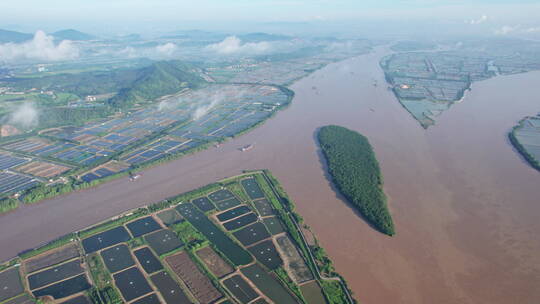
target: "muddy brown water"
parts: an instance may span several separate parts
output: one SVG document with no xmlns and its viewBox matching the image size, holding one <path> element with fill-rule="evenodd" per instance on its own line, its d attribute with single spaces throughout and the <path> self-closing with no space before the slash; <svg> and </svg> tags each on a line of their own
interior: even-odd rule
<svg viewBox="0 0 540 304">
<path fill-rule="evenodd" d="M 540 72 L 501 77 L 475 83 L 463 102 L 455 105 L 438 119 L 437 124 L 426 131 L 401 107 L 387 87 L 377 62 L 382 54 L 377 52 L 330 65 L 293 85 L 296 96 L 291 106 L 255 130 L 223 145 L 149 169 L 135 182 L 123 178 L 89 189 L 22 208 L 0 217 L 0 260 L 5 260 L 22 251 L 64 234 L 87 226 L 129 209 L 147 204 L 240 173 L 244 169 L 269 168 L 282 183 L 303 216 L 333 260 L 338 271 L 346 278 L 356 297 L 364 303 L 539 303 L 540 297 L 540 252 L 540 173 L 529 167 L 511 147 L 506 137 L 507 131 L 522 117 L 540 112 L 539 92 Z M 367 136 L 375 148 L 385 180 L 385 189 L 398 234 L 391 238 L 376 232 L 334 193 L 325 175 L 314 139 L 315 129 L 326 124 L 339 124 L 358 131 Z M 251 151 L 239 152 L 238 148 L 248 144 L 255 144 Z M 372 85 L 375 78 L 379 86 Z"/>
</svg>

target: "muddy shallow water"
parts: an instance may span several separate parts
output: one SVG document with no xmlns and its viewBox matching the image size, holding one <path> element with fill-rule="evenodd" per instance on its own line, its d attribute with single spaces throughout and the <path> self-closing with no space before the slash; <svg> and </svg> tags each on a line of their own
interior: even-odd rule
<svg viewBox="0 0 540 304">
<path fill-rule="evenodd" d="M 403 109 L 386 86 L 378 62 L 383 53 L 376 52 L 327 66 L 291 86 L 296 95 L 291 106 L 254 131 L 222 145 L 145 171 L 135 183 L 123 178 L 89 189 L 23 208 L 0 217 L 0 259 L 4 260 L 21 251 L 68 232 L 82 228 L 128 209 L 154 202 L 240 172 L 244 169 L 269 168 L 281 182 L 333 260 L 338 271 L 346 278 L 356 297 L 364 303 L 532 303 L 540 301 L 540 229 L 540 222 L 536 220 L 540 210 L 540 173 L 529 167 L 509 145 L 505 134 L 523 116 L 534 114 L 540 110 L 539 94 L 540 72 L 496 78 L 474 84 L 464 101 L 442 114 L 435 125 L 426 131 Z M 374 231 L 334 192 L 325 175 L 314 137 L 317 128 L 326 124 L 339 124 L 358 131 L 369 138 L 380 161 L 390 208 L 396 224 L 397 235 L 391 238 Z M 241 152 L 237 149 L 247 144 L 255 144 L 251 151 Z"/>
</svg>

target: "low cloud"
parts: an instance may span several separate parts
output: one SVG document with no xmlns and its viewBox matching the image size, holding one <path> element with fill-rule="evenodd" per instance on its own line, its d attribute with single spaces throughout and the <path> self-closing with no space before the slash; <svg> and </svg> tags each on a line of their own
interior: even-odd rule
<svg viewBox="0 0 540 304">
<path fill-rule="evenodd" d="M 79 51 L 78 47 L 68 40 L 62 40 L 59 44 L 55 44 L 54 37 L 48 35 L 42 31 L 37 31 L 32 40 L 22 43 L 12 43 L 0 44 L 0 60 L 10 61 L 19 60 L 36 60 L 49 61 L 70 60 L 79 57 Z"/>
<path fill-rule="evenodd" d="M 495 30 L 494 33 L 497 35 L 506 35 L 516 31 L 519 29 L 519 26 L 513 26 L 505 25 L 500 28 Z"/>
<path fill-rule="evenodd" d="M 472 25 L 480 24 L 485 22 L 489 19 L 487 15 L 482 15 L 480 18 L 471 20 L 468 22 Z"/>
<path fill-rule="evenodd" d="M 148 47 L 138 48 L 130 46 L 124 48 L 110 54 L 118 56 L 130 58 L 138 58 L 145 57 L 155 59 L 166 59 L 171 58 L 175 56 L 178 50 L 178 46 L 173 43 L 166 43 L 152 47 Z M 105 54 L 104 52 L 99 55 Z"/>
<path fill-rule="evenodd" d="M 524 29 L 524 32 L 529 33 L 540 33 L 540 27 L 531 27 Z"/>
<path fill-rule="evenodd" d="M 497 35 L 519 34 L 531 34 L 540 33 L 540 27 L 524 27 L 520 25 L 516 25 L 512 26 L 508 25 L 505 25 L 500 28 L 495 30 L 494 33 Z"/>
<path fill-rule="evenodd" d="M 165 44 L 156 46 L 155 50 L 156 50 L 157 53 L 170 57 L 171 56 L 176 52 L 178 48 L 176 44 L 172 43 L 167 43 Z"/>
<path fill-rule="evenodd" d="M 273 47 L 271 43 L 266 41 L 258 42 L 253 42 L 243 43 L 238 37 L 234 36 L 229 36 L 222 41 L 218 43 L 212 44 L 207 46 L 206 49 L 220 54 L 224 54 L 228 55 L 233 54 L 264 54 L 272 51 Z"/>
<path fill-rule="evenodd" d="M 33 104 L 29 103 L 25 103 L 15 108 L 16 109 L 9 114 L 8 121 L 9 124 L 24 128 L 29 128 L 36 127 L 39 122 L 39 118 L 38 111 Z"/>
</svg>

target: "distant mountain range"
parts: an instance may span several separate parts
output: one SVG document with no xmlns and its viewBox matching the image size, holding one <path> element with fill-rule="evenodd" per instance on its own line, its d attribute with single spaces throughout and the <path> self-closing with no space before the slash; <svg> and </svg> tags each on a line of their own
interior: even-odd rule
<svg viewBox="0 0 540 304">
<path fill-rule="evenodd" d="M 67 30 L 62 30 L 55 32 L 50 35 L 54 36 L 56 39 L 65 40 L 75 40 L 82 41 L 95 39 L 96 37 L 89 34 L 85 33 L 72 29 L 65 29 Z"/>
<path fill-rule="evenodd" d="M 11 42 L 18 43 L 33 39 L 33 35 L 31 34 L 24 33 L 13 31 L 4 30 L 0 29 L 0 43 L 6 43 Z"/>
<path fill-rule="evenodd" d="M 75 40 L 82 41 L 95 39 L 96 37 L 89 34 L 85 33 L 72 29 L 67 29 L 55 32 L 51 34 L 55 39 L 62 40 Z M 0 29 L 0 43 L 19 43 L 33 39 L 33 34 L 19 32 Z"/>
</svg>

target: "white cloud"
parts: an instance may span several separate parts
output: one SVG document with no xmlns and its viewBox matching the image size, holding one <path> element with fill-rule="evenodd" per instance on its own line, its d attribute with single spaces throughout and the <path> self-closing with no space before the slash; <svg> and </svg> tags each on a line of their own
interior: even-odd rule
<svg viewBox="0 0 540 304">
<path fill-rule="evenodd" d="M 540 33 L 540 27 L 531 27 L 529 28 L 522 30 L 527 33 Z"/>
<path fill-rule="evenodd" d="M 494 33 L 497 35 L 506 35 L 516 31 L 519 29 L 519 25 L 513 26 L 505 25 L 500 28 L 495 30 Z"/>
<path fill-rule="evenodd" d="M 124 48 L 117 51 L 108 52 L 113 55 L 118 56 L 129 58 L 138 58 L 145 57 L 155 59 L 163 59 L 170 58 L 174 56 L 178 49 L 177 45 L 173 43 L 167 43 L 151 47 L 137 48 L 130 46 Z M 108 54 L 106 53 L 102 53 L 99 55 Z"/>
<path fill-rule="evenodd" d="M 156 46 L 155 50 L 156 48 L 157 53 L 170 57 L 171 56 L 176 52 L 178 48 L 176 44 L 172 43 L 167 43 L 165 44 Z"/>
<path fill-rule="evenodd" d="M 34 127 L 38 125 L 38 111 L 33 104 L 29 103 L 24 103 L 16 108 L 9 116 L 8 123 L 25 128 Z"/>
<path fill-rule="evenodd" d="M 222 54 L 262 54 L 270 52 L 272 49 L 271 43 L 264 41 L 260 42 L 256 42 L 242 43 L 238 37 L 234 36 L 229 36 L 222 41 L 218 43 L 209 45 L 205 48 L 208 50 Z"/>
<path fill-rule="evenodd" d="M 68 60 L 77 58 L 79 55 L 79 49 L 70 40 L 64 40 L 56 45 L 52 36 L 49 36 L 44 32 L 40 30 L 35 33 L 34 38 L 30 41 L 17 44 L 13 43 L 0 44 L 0 60 L 12 61 L 15 60 L 38 60 L 49 61 Z"/>
<path fill-rule="evenodd" d="M 485 22 L 489 19 L 487 15 L 483 15 L 478 19 L 474 19 L 469 22 L 471 25 L 480 24 Z"/>
</svg>

